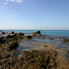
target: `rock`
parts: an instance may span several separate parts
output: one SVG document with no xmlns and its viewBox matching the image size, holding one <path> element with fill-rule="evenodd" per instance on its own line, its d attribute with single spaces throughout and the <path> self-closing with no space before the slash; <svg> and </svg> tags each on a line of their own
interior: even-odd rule
<svg viewBox="0 0 69 69">
<path fill-rule="evenodd" d="M 41 34 L 41 32 L 39 31 L 37 31 L 36 34 Z"/>
<path fill-rule="evenodd" d="M 14 31 L 12 31 L 11 34 L 14 34 Z"/>
<path fill-rule="evenodd" d="M 5 37 L 10 38 L 11 38 L 11 35 L 8 35 Z"/>
<path fill-rule="evenodd" d="M 65 42 L 69 42 L 69 40 L 67 38 L 63 38 L 62 41 Z"/>
<path fill-rule="evenodd" d="M 6 33 L 9 34 L 14 34 L 13 30 L 12 32 Z"/>
<path fill-rule="evenodd" d="M 18 33 L 18 35 L 23 35 L 24 37 L 24 33 Z"/>
<path fill-rule="evenodd" d="M 9 34 L 5 37 L 10 38 L 15 37 L 17 34 Z"/>
<path fill-rule="evenodd" d="M 5 41 L 5 39 L 4 41 L 2 37 L 0 37 L 0 42 L 2 45 Z"/>
<path fill-rule="evenodd" d="M 55 38 L 53 37 L 47 37 L 52 40 Z"/>
<path fill-rule="evenodd" d="M 18 42 L 13 42 L 15 43 L 12 43 L 9 47 L 10 50 L 17 48 L 19 44 Z"/>
<path fill-rule="evenodd" d="M 24 36 L 25 38 L 30 39 L 33 37 L 30 35 L 27 36 Z"/>
<path fill-rule="evenodd" d="M 42 36 L 39 34 L 37 34 L 37 36 Z"/>
<path fill-rule="evenodd" d="M 41 36 L 41 32 L 39 31 L 35 32 L 32 32 L 32 36 Z"/>
<path fill-rule="evenodd" d="M 5 34 L 5 32 L 2 32 L 2 34 Z"/>
</svg>

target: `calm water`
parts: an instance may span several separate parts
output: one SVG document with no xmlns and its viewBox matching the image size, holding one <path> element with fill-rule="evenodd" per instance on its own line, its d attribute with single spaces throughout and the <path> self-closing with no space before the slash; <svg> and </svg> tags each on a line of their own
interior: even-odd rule
<svg viewBox="0 0 69 69">
<path fill-rule="evenodd" d="M 69 30 L 40 30 L 41 32 L 41 34 L 50 36 L 55 37 L 69 37 Z M 16 33 L 22 32 L 23 33 L 30 33 L 38 31 L 39 30 L 1 30 L 5 32 L 10 32 L 14 31 Z"/>
<path fill-rule="evenodd" d="M 54 40 L 51 40 L 47 38 L 45 39 L 34 38 L 31 40 L 24 40 L 20 43 L 18 48 L 16 49 L 21 51 L 24 50 L 30 50 L 35 48 L 37 47 L 32 44 L 36 44 L 40 43 L 47 44 L 53 44 L 58 45 L 58 48 L 61 48 L 69 51 L 69 43 L 65 43 L 61 41 L 63 39 L 59 39 L 59 37 L 65 37 L 69 38 L 69 30 L 40 30 L 41 32 L 41 34 L 53 37 L 58 37 L 58 38 L 54 38 Z M 1 30 L 4 32 L 10 32 L 14 31 L 16 33 L 22 32 L 23 33 L 27 33 L 25 34 L 29 33 L 27 34 L 38 31 L 36 30 Z M 34 40 L 34 41 L 33 42 L 33 40 Z"/>
</svg>

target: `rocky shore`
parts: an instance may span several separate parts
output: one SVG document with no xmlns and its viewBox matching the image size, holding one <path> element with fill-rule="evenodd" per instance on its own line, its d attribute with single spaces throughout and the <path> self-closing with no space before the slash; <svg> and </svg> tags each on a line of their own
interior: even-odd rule
<svg viewBox="0 0 69 69">
<path fill-rule="evenodd" d="M 58 53 L 61 52 L 68 53 L 68 51 L 61 50 L 53 47 L 56 45 L 48 45 L 44 44 L 44 45 L 39 44 L 35 45 L 39 48 L 39 46 L 42 46 L 46 48 L 43 50 L 42 49 L 38 50 L 26 51 L 16 51 L 12 49 L 16 49 L 19 45 L 19 41 L 26 39 L 32 39 L 38 37 L 36 38 L 42 37 L 42 39 L 46 39 L 46 37 L 42 36 L 40 31 L 36 31 L 38 32 L 33 32 L 31 37 L 31 35 L 26 35 L 26 37 L 24 33 L 17 33 L 13 32 L 7 33 L 7 36 L 5 37 L 0 37 L 0 69 L 69 69 L 69 62 L 67 58 L 64 64 L 63 62 L 64 60 L 63 61 L 59 61 L 58 58 L 60 57 L 57 57 Z M 62 42 L 69 42 L 69 40 L 64 38 L 63 37 Z M 47 37 L 52 40 L 55 38 L 53 37 Z M 2 32 L 2 34 L 5 34 L 5 32 Z M 16 53 L 18 56 L 15 56 Z"/>
</svg>

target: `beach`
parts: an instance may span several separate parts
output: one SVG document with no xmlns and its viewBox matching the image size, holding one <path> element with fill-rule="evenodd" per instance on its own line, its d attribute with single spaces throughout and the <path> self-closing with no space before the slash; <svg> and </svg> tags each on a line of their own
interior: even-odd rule
<svg viewBox="0 0 69 69">
<path fill-rule="evenodd" d="M 44 34 L 40 31 L 27 32 L 23 33 L 24 32 L 20 33 L 21 31 L 20 32 L 16 32 L 14 31 L 9 33 L 9 31 L 5 31 L 7 32 L 3 31 L 1 35 L 4 35 L 0 37 L 0 69 L 69 69 L 69 38 L 68 33 L 66 37 L 66 35 L 62 35 L 63 33 L 61 35 L 63 36 L 58 35 L 58 36 L 53 35 L 55 34 L 49 35 L 48 34 L 46 35 Z"/>
</svg>

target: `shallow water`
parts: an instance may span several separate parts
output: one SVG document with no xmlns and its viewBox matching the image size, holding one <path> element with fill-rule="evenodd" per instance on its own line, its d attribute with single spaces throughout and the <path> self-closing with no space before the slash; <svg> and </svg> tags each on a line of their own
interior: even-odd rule
<svg viewBox="0 0 69 69">
<path fill-rule="evenodd" d="M 36 49 L 40 50 L 39 49 L 44 49 L 46 47 L 40 46 L 38 49 L 36 43 L 37 44 L 40 45 L 44 44 L 48 44 L 57 45 L 54 47 L 61 49 L 69 51 L 69 43 L 60 41 L 63 39 L 61 38 L 62 39 L 58 38 L 55 38 L 52 40 L 48 38 L 42 39 L 41 37 L 37 38 L 38 37 L 34 38 L 33 38 L 29 40 L 25 39 L 19 42 L 19 46 L 14 50 L 22 51 L 26 50 L 25 51 L 38 50 Z"/>
</svg>

